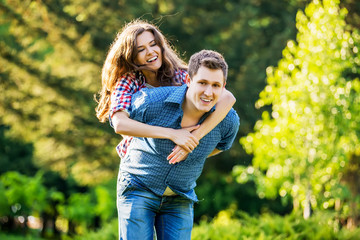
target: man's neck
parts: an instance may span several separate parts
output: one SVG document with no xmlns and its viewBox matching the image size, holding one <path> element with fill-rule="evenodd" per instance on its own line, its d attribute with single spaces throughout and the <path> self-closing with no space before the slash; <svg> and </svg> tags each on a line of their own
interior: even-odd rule
<svg viewBox="0 0 360 240">
<path fill-rule="evenodd" d="M 204 113 L 197 111 L 193 105 L 188 101 L 187 101 L 185 97 L 183 104 L 182 105 L 183 112 L 183 116 L 181 124 L 182 127 L 188 127 L 192 126 L 197 125 Z"/>
</svg>

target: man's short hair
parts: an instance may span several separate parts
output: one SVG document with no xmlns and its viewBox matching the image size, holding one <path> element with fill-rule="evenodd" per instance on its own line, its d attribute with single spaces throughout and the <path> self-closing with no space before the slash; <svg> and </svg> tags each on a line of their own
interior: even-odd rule
<svg viewBox="0 0 360 240">
<path fill-rule="evenodd" d="M 196 53 L 192 55 L 189 61 L 188 70 L 189 75 L 192 80 L 194 74 L 195 76 L 201 66 L 202 66 L 206 67 L 210 69 L 221 69 L 223 73 L 224 79 L 224 83 L 226 82 L 228 71 L 228 66 L 223 56 L 219 53 L 215 51 L 209 50 L 200 50 L 202 51 Z"/>
</svg>

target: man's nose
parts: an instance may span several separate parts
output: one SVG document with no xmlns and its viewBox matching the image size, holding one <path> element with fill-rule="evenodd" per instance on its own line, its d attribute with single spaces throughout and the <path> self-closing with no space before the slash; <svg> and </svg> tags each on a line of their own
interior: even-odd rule
<svg viewBox="0 0 360 240">
<path fill-rule="evenodd" d="M 212 92 L 212 87 L 211 86 L 207 86 L 204 92 L 206 94 L 204 95 L 211 96 L 213 91 Z"/>
</svg>

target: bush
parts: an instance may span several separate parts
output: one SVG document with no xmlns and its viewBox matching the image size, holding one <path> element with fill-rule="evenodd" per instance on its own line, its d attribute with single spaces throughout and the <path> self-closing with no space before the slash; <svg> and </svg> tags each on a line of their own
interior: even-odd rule
<svg viewBox="0 0 360 240">
<path fill-rule="evenodd" d="M 89 233 L 84 235 L 75 237 L 73 239 L 64 236 L 63 240 L 111 240 L 118 239 L 118 224 L 117 219 L 114 219 L 108 222 L 109 223 L 104 224 L 102 228 L 98 230 L 93 232 L 89 232 Z"/>
<path fill-rule="evenodd" d="M 0 239 L 5 240 L 43 240 L 45 239 L 29 236 L 24 236 L 12 235 L 0 233 Z"/>
<path fill-rule="evenodd" d="M 273 240 L 304 240 L 308 239 L 315 240 L 329 239 L 340 240 L 352 240 L 359 239 L 360 233 L 360 228 L 351 231 L 340 227 L 340 225 L 334 213 L 322 212 L 315 214 L 308 220 L 304 220 L 301 216 L 294 213 L 286 216 L 282 216 L 273 214 L 264 214 L 259 216 L 253 217 L 243 212 L 236 212 L 228 210 L 229 211 L 221 211 L 214 220 L 209 223 L 203 222 L 194 227 L 192 234 L 192 240 L 245 240 L 250 239 Z"/>
<path fill-rule="evenodd" d="M 202 221 L 199 225 L 195 225 L 192 234 L 192 240 L 284 240 L 321 240 L 325 239 L 338 240 L 357 240 L 360 235 L 360 228 L 353 230 L 348 230 L 340 227 L 340 225 L 335 214 L 331 212 L 317 212 L 310 218 L 306 220 L 301 215 L 293 213 L 289 215 L 283 216 L 267 213 L 257 216 L 251 216 L 246 213 L 232 210 L 221 211 L 211 222 Z M 82 236 L 78 236 L 71 238 L 64 235 L 62 240 L 112 240 L 118 238 L 118 231 L 117 219 L 114 219 L 95 232 L 90 232 Z"/>
</svg>

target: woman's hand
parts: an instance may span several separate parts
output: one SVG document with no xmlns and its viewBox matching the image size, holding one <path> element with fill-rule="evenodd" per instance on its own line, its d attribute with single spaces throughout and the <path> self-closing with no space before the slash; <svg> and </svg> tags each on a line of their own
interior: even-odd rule
<svg viewBox="0 0 360 240">
<path fill-rule="evenodd" d="M 169 156 L 166 158 L 168 159 L 170 164 L 174 164 L 184 160 L 186 159 L 189 153 L 190 152 L 188 152 L 179 146 L 177 144 Z"/>
<path fill-rule="evenodd" d="M 192 134 L 191 133 L 192 131 L 199 128 L 200 125 L 179 129 L 177 129 L 173 130 L 173 133 L 171 138 L 170 139 L 177 145 L 186 151 L 189 152 L 193 151 L 197 146 L 199 143 L 199 139 Z"/>
<path fill-rule="evenodd" d="M 185 160 L 190 152 L 191 152 L 196 148 L 199 143 L 199 142 L 198 138 L 194 136 L 191 132 L 199 128 L 200 125 L 196 125 L 196 126 L 184 128 L 176 131 L 180 131 L 185 135 L 181 135 L 177 134 L 178 139 L 179 138 L 178 143 L 187 141 L 187 144 L 185 144 L 181 145 L 174 141 L 177 145 L 169 155 L 167 158 L 168 159 L 170 164 L 174 164 L 181 161 Z M 190 135 L 186 134 L 189 133 Z"/>
</svg>

